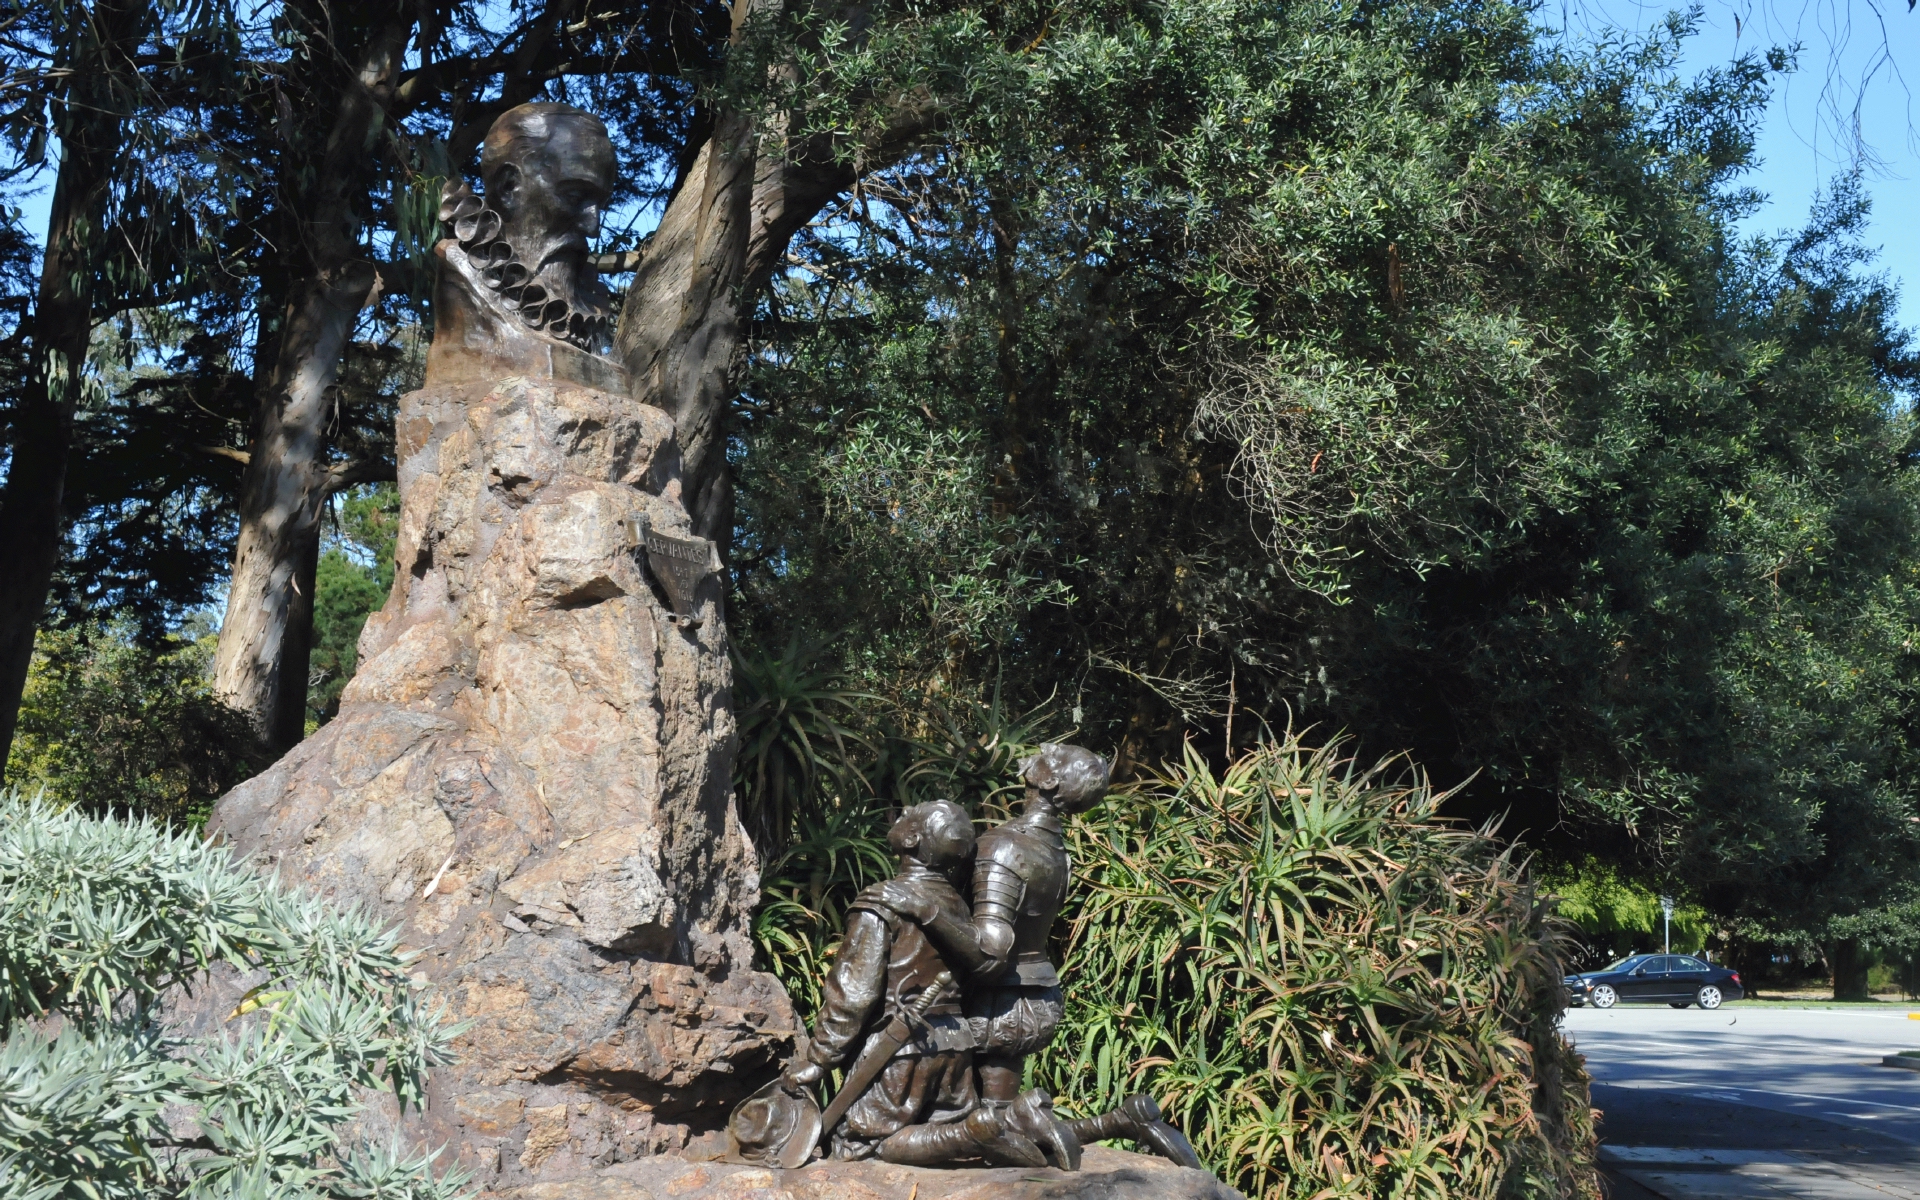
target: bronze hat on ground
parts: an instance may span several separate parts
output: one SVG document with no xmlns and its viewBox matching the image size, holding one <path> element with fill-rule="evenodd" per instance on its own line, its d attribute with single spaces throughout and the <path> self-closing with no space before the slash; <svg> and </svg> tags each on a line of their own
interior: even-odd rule
<svg viewBox="0 0 1920 1200">
<path fill-rule="evenodd" d="M 790 1090 L 782 1079 L 776 1079 L 740 1103 L 728 1121 L 732 1155 L 755 1165 L 794 1168 L 803 1165 L 819 1138 L 822 1118 L 819 1107 L 810 1096 Z M 785 1161 L 796 1156 L 800 1161 Z"/>
</svg>

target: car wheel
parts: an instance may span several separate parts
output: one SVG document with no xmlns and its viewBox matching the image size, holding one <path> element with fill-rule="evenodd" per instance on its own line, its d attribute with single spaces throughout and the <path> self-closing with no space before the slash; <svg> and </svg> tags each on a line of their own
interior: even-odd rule
<svg viewBox="0 0 1920 1200">
<path fill-rule="evenodd" d="M 1613 1007 L 1618 1001 L 1618 995 L 1615 989 L 1609 985 L 1601 984 L 1594 987 L 1591 994 L 1591 1002 L 1595 1008 L 1606 1009 Z"/>
<path fill-rule="evenodd" d="M 1709 984 L 1701 987 L 1697 995 L 1697 1002 L 1702 1009 L 1708 1010 L 1717 1009 L 1722 1004 L 1723 996 L 1719 987 Z"/>
<path fill-rule="evenodd" d="M 1692 1002 L 1669 1002 L 1670 1007 L 1677 1010 L 1683 1010 L 1689 1007 Z"/>
</svg>

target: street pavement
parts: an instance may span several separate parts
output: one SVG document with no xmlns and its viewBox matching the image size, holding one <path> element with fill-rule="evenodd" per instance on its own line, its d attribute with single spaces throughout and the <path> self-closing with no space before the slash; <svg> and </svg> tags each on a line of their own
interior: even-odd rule
<svg viewBox="0 0 1920 1200">
<path fill-rule="evenodd" d="M 1775 1200 L 1790 1196 L 1816 1200 L 1920 1200 L 1920 1073 L 1881 1065 L 1882 1056 L 1904 1049 L 1920 1049 L 1920 1020 L 1907 1020 L 1906 1009 L 1794 1009 L 1748 1002 L 1711 1011 L 1639 1005 L 1569 1011 L 1564 1026 L 1594 1077 L 1594 1105 L 1601 1110 L 1602 1155 L 1616 1200 Z"/>
</svg>

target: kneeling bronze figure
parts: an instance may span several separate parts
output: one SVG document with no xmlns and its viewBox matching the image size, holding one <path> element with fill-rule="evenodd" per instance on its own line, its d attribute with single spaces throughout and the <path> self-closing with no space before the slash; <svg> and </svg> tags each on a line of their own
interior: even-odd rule
<svg viewBox="0 0 1920 1200">
<path fill-rule="evenodd" d="M 737 1155 L 753 1163 L 791 1167 L 807 1162 L 821 1136 L 831 1138 L 831 1156 L 927 1166 L 974 1163 L 1078 1170 L 1082 1142 L 1124 1137 L 1184 1166 L 1202 1166 L 1189 1143 L 1148 1096 L 1133 1096 L 1112 1112 L 1083 1119 L 1061 1120 L 1044 1091 L 1020 1091 L 1025 1058 L 1050 1044 L 1062 1017 L 1064 1001 L 1047 943 L 1070 884 L 1062 820 L 1097 804 L 1106 794 L 1110 769 L 1105 759 L 1079 747 L 1047 744 L 1021 765 L 1025 796 L 1022 814 L 975 839 L 965 810 L 943 801 L 908 808 L 891 830 L 888 841 L 901 858 L 897 876 L 863 891 L 850 910 L 847 932 L 826 978 L 821 1010 L 810 1038 L 777 1080 L 740 1105 L 729 1127 Z M 812 1105 L 810 1086 L 851 1058 L 844 1086 L 823 1115 Z M 970 874 L 971 906 L 955 884 Z"/>
<path fill-rule="evenodd" d="M 1005 1105 L 982 1104 L 975 1087 L 974 1034 L 963 1014 L 954 971 L 918 922 L 903 915 L 890 899 L 965 922 L 968 909 L 952 878 L 971 860 L 976 840 L 966 811 L 946 801 L 910 807 L 890 830 L 889 843 L 901 857 L 897 876 L 862 893 L 850 909 L 847 931 L 823 985 L 823 1002 L 810 1038 L 776 1082 L 739 1106 L 729 1128 L 739 1156 L 766 1165 L 796 1166 L 806 1161 L 819 1137 L 831 1138 L 831 1157 L 930 1166 L 976 1161 L 1000 1165 L 1077 1168 L 1080 1148 L 1066 1124 L 1056 1119 L 1044 1093 L 1030 1092 Z M 848 1065 L 845 1085 L 817 1122 L 808 1118 L 808 1089 L 834 1067 Z"/>
</svg>

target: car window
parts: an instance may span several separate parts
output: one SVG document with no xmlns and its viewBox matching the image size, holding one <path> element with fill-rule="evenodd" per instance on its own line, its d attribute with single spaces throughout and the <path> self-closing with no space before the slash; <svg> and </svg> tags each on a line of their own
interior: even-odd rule
<svg viewBox="0 0 1920 1200">
<path fill-rule="evenodd" d="M 1629 971 L 1640 965 L 1646 960 L 1641 956 L 1632 956 L 1620 960 L 1605 968 L 1603 973 Z"/>
<path fill-rule="evenodd" d="M 1694 971 L 1703 971 L 1709 969 L 1707 964 L 1690 957 L 1677 957 L 1675 961 L 1675 970 Z"/>
<path fill-rule="evenodd" d="M 1647 969 L 1649 973 L 1665 973 L 1677 969 L 1678 958 L 1664 956 L 1657 956 L 1648 960 Z"/>
</svg>

